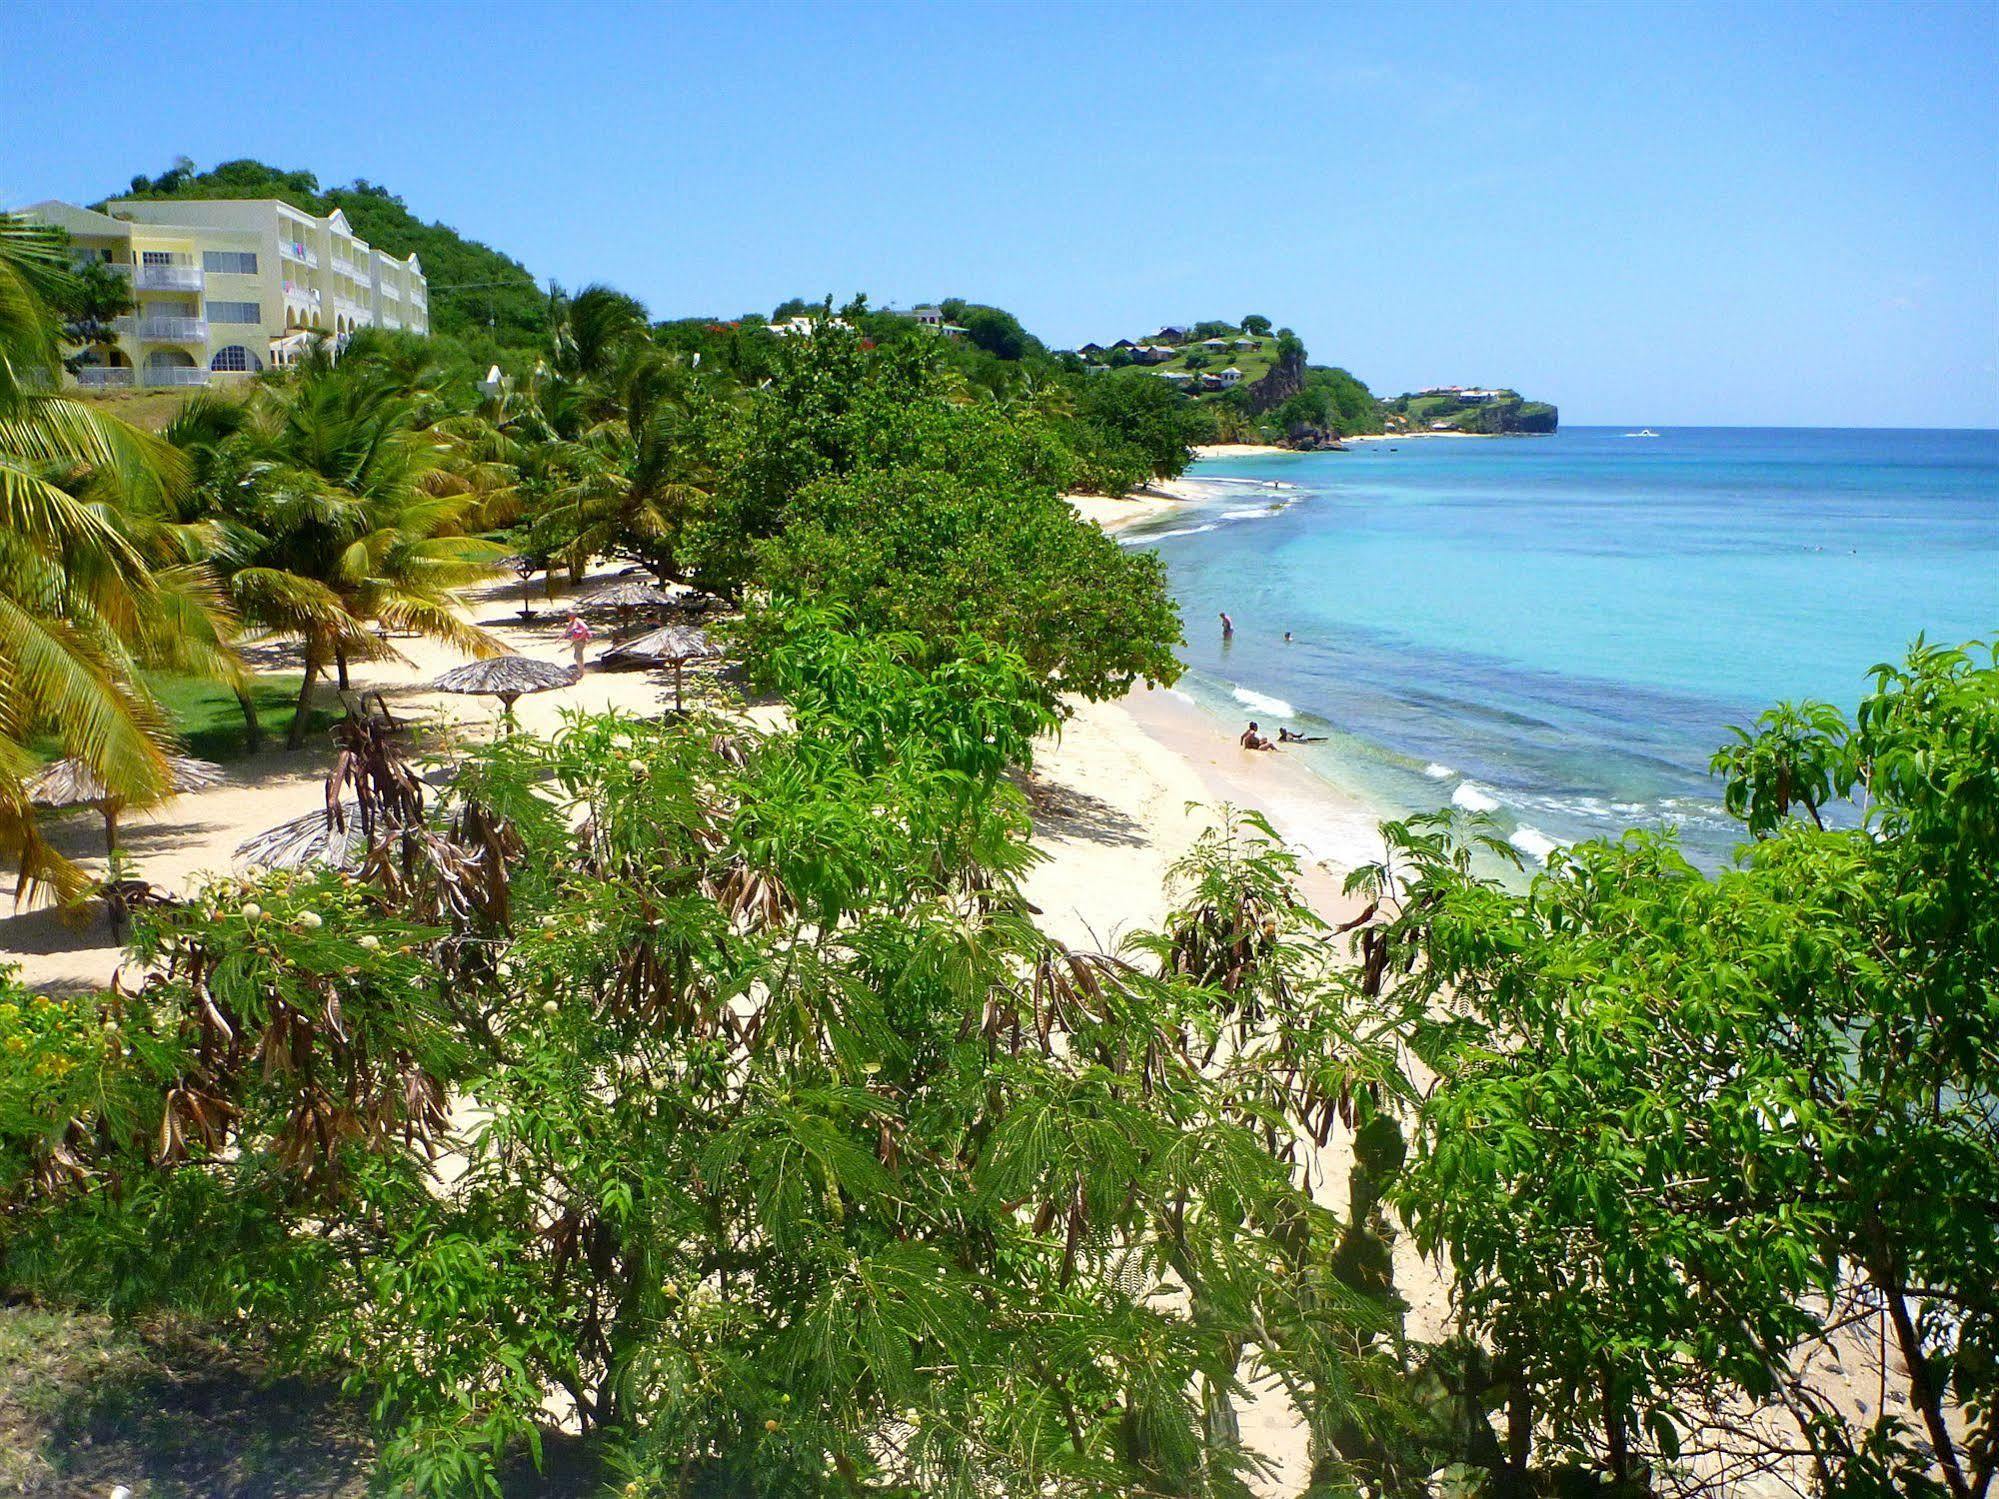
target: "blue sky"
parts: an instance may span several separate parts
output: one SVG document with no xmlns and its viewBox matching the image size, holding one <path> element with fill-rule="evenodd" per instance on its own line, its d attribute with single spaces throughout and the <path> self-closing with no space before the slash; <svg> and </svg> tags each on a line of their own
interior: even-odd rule
<svg viewBox="0 0 1999 1499">
<path fill-rule="evenodd" d="M 327 185 L 362 176 L 568 285 L 602 279 L 640 295 L 659 316 L 760 310 L 791 294 L 911 301 L 953 294 L 1006 306 L 1058 345 L 1143 333 L 1162 321 L 1265 312 L 1384 393 L 1437 382 L 1506 383 L 1559 402 L 1566 422 L 1999 426 L 1999 4 L 1450 7 L 1182 5 L 682 6 L 176 6 L 164 32 L 120 42 L 133 11 L 100 1 L 0 7 L 0 95 L 41 102 L 0 122 L 0 205 L 99 197 L 185 153 L 204 165 L 242 155 L 315 171 Z"/>
</svg>

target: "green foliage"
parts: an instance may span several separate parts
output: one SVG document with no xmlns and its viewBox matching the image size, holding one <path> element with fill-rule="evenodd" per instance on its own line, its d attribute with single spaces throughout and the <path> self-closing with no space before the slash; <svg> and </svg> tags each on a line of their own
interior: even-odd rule
<svg viewBox="0 0 1999 1499">
<path fill-rule="evenodd" d="M 939 305 L 946 321 L 965 327 L 967 338 L 972 345 L 1003 360 L 1018 361 L 1047 353 L 1042 342 L 1026 331 L 1014 315 L 1000 308 L 974 304 L 951 297 Z"/>
<path fill-rule="evenodd" d="M 1426 1471 L 1383 1415 L 1408 1409 L 1392 1301 L 1357 1293 L 1339 1268 L 1350 1225 L 1297 1185 L 1291 1139 L 1333 1128 L 1344 1096 L 1393 1070 L 1352 1035 L 1346 988 L 1290 886 L 1296 867 L 1254 826 L 1202 843 L 1182 872 L 1194 903 L 1145 947 L 1165 955 L 1157 969 L 1062 949 L 1035 930 L 1014 882 L 1029 860 L 1024 799 L 993 767 L 1045 719 L 1022 663 L 975 640 L 933 671 L 915 667 L 911 641 L 843 637 L 824 615 L 791 615 L 771 667 L 799 700 L 796 730 L 742 741 L 725 726 L 579 717 L 549 742 L 517 734 L 477 754 L 440 810 L 382 823 L 362 877 L 320 871 L 216 885 L 145 922 L 138 951 L 155 973 L 138 994 L 0 1002 L 0 1246 L 9 1283 L 126 1310 L 169 1303 L 259 1327 L 281 1363 L 345 1370 L 386 1428 L 380 1481 L 438 1494 L 489 1493 L 508 1453 L 535 1453 L 551 1399 L 647 1493 L 1238 1492 L 1252 1459 L 1225 1431 L 1247 1360 L 1275 1371 L 1312 1415 L 1327 1483 Z"/>
<path fill-rule="evenodd" d="M 1658 836 L 1572 849 L 1519 897 L 1479 883 L 1435 849 L 1403 845 L 1405 893 L 1384 940 L 1421 961 L 1412 986 L 1453 1009 L 1423 1044 L 1439 1075 L 1400 1197 L 1424 1245 L 1449 1253 L 1466 1330 L 1487 1338 L 1551 1453 L 1598 1454 L 1628 1478 L 1643 1448 L 1666 1460 L 1701 1431 L 1709 1400 L 1733 1397 L 1791 1411 L 1816 1460 L 1856 1493 L 1897 1432 L 1857 1433 L 1797 1397 L 1796 1362 L 1855 1310 L 1876 1316 L 1907 1372 L 1906 1395 L 1949 1493 L 1967 1499 L 1991 1479 L 1999 1382 L 1999 1245 L 1991 1210 L 1999 1198 L 1999 884 L 1989 852 L 1999 844 L 1999 676 L 1989 650 L 1916 647 L 1903 667 L 1883 666 L 1852 724 L 1824 705 L 1775 709 L 1715 762 L 1757 840 L 1739 866 L 1706 878 Z M 1821 828 L 1818 808 L 1865 788 L 1864 826 Z"/>
<path fill-rule="evenodd" d="M 1185 469 L 1188 447 L 1205 436 L 1204 424 L 1190 403 L 1166 383 L 1143 371 L 1118 371 L 1088 378 L 1079 405 L 1080 412 L 1105 436 L 1106 446 L 1143 466 L 1150 477 L 1174 477 Z"/>
<path fill-rule="evenodd" d="M 1280 435 L 1300 426 L 1320 428 L 1340 436 L 1380 430 L 1381 422 L 1377 402 L 1366 386 L 1344 369 L 1313 367 L 1306 369 L 1300 391 L 1267 412 L 1263 418 L 1264 427 Z"/>
<path fill-rule="evenodd" d="M 870 361 L 853 338 L 819 337 L 786 358 L 780 376 L 753 400 L 741 463 L 717 485 L 723 538 L 756 534 L 752 576 L 776 598 L 837 603 L 868 629 L 909 631 L 936 643 L 970 632 L 1018 652 L 1044 684 L 1044 694 L 1117 695 L 1139 677 L 1172 681 L 1179 624 L 1155 558 L 1125 551 L 1077 516 L 1057 492 L 1068 462 L 1059 426 L 1036 412 L 953 402 L 915 353 Z"/>
</svg>

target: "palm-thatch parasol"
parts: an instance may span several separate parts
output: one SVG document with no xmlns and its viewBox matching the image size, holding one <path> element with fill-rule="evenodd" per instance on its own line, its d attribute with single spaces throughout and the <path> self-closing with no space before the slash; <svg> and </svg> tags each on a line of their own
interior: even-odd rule
<svg viewBox="0 0 1999 1499">
<path fill-rule="evenodd" d="M 460 694 L 496 696 L 502 701 L 505 718 L 511 721 L 515 701 L 519 696 L 573 685 L 580 675 L 577 669 L 530 657 L 509 654 L 468 663 L 445 673 L 432 684 L 435 690 Z"/>
<path fill-rule="evenodd" d="M 85 806 L 96 808 L 104 818 L 107 854 L 115 857 L 118 818 L 127 804 L 125 797 L 107 787 L 83 760 L 68 757 L 45 766 L 26 783 L 31 804 L 53 810 Z M 169 795 L 202 790 L 218 784 L 224 776 L 220 768 L 208 762 L 184 756 L 168 756 Z"/>
<path fill-rule="evenodd" d="M 669 625 L 635 638 L 606 652 L 600 659 L 606 662 L 630 659 L 672 665 L 674 672 L 676 711 L 682 708 L 682 672 L 684 665 L 690 661 L 716 659 L 725 653 L 701 628 L 687 625 Z"/>
<path fill-rule="evenodd" d="M 234 854 L 240 868 L 299 869 L 318 862 L 339 870 L 357 864 L 367 848 L 358 801 L 341 801 L 338 821 L 323 807 L 271 829 L 239 845 Z"/>
<path fill-rule="evenodd" d="M 622 578 L 593 589 L 579 601 L 585 606 L 595 608 L 609 607 L 617 609 L 620 622 L 628 618 L 633 609 L 671 606 L 693 590 L 677 584 L 668 587 L 644 578 Z"/>
<path fill-rule="evenodd" d="M 521 617 L 524 621 L 533 620 L 531 579 L 534 573 L 546 565 L 543 560 L 524 554 L 513 554 L 499 560 L 496 565 L 513 571 L 523 582 Z"/>
</svg>

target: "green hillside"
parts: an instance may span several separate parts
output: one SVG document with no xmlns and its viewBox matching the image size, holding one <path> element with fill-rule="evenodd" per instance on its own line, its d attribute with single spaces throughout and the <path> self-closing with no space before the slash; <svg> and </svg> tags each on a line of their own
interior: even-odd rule
<svg viewBox="0 0 1999 1499">
<path fill-rule="evenodd" d="M 518 261 L 443 224 L 423 222 L 410 212 L 401 198 L 364 178 L 346 186 L 323 189 L 309 171 L 282 171 L 251 159 L 226 162 L 204 172 L 184 159 L 157 177 L 134 176 L 128 189 L 112 197 L 159 199 L 179 198 L 278 199 L 318 216 L 340 208 L 358 237 L 393 255 L 417 254 L 429 286 L 432 330 L 474 338 L 483 332 L 501 347 L 539 346 L 545 341 L 548 324 L 547 298 L 531 273 Z"/>
<path fill-rule="evenodd" d="M 1413 432 L 1440 430 L 1487 435 L 1514 433 L 1549 433 L 1558 429 L 1558 409 L 1550 403 L 1525 400 L 1516 390 L 1498 388 L 1475 397 L 1451 391 L 1429 391 L 1402 395 L 1382 402 L 1384 415 L 1390 426 Z"/>
</svg>

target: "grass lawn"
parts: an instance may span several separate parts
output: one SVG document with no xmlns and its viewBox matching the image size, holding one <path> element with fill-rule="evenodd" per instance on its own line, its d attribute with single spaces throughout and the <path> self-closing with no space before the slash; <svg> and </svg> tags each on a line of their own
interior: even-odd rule
<svg viewBox="0 0 1999 1499">
<path fill-rule="evenodd" d="M 246 751 L 246 726 L 240 705 L 232 691 L 220 685 L 186 678 L 150 678 L 148 684 L 170 716 L 190 755 L 217 763 L 242 757 Z M 263 727 L 266 748 L 274 747 L 288 731 L 301 674 L 261 674 L 254 679 L 251 695 Z M 320 705 L 311 714 L 310 733 L 317 735 L 336 720 L 337 713 Z"/>
<path fill-rule="evenodd" d="M 164 429 L 191 396 L 205 394 L 233 400 L 246 400 L 255 382 L 243 380 L 224 382 L 201 388 L 138 389 L 88 392 L 70 391 L 65 394 L 143 429 L 156 432 Z"/>
</svg>

